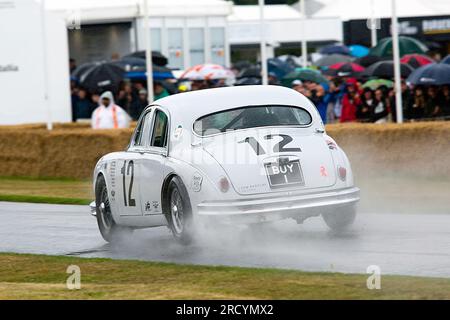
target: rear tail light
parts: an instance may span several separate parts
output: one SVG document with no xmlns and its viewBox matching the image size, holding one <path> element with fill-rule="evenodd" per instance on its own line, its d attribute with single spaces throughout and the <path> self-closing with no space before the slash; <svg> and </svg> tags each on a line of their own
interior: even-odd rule
<svg viewBox="0 0 450 320">
<path fill-rule="evenodd" d="M 338 172 L 339 178 L 343 181 L 347 180 L 346 179 L 347 172 L 346 168 L 342 167 L 339 166 L 338 168 Z"/>
<path fill-rule="evenodd" d="M 230 186 L 230 184 L 227 178 L 223 176 L 224 177 L 221 177 L 218 184 L 219 186 L 220 192 L 221 190 L 224 194 L 225 193 L 229 190 Z"/>
</svg>

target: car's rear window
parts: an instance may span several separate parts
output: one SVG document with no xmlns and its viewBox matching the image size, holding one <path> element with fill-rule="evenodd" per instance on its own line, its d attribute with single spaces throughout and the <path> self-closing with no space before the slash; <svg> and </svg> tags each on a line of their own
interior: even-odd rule
<svg viewBox="0 0 450 320">
<path fill-rule="evenodd" d="M 277 126 L 305 126 L 311 124 L 312 118 L 308 111 L 300 107 L 267 105 L 268 106 L 251 106 L 232 109 L 204 116 L 195 121 L 194 126 L 194 131 L 198 134 L 204 136 L 224 132 L 231 130 L 235 130 L 260 127 Z"/>
</svg>

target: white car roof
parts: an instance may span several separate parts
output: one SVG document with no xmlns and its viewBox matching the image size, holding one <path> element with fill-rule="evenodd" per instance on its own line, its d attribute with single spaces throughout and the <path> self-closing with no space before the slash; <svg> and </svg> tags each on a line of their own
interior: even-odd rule
<svg viewBox="0 0 450 320">
<path fill-rule="evenodd" d="M 185 127 L 191 127 L 194 121 L 203 116 L 224 110 L 240 107 L 259 105 L 283 105 L 298 106 L 307 110 L 311 115 L 314 123 L 320 122 L 320 117 L 315 107 L 311 101 L 303 95 L 292 89 L 279 86 L 270 86 L 257 85 L 253 86 L 242 86 L 208 89 L 177 94 L 160 99 L 154 102 L 153 105 L 158 105 L 169 111 L 172 124 L 177 126 L 181 124 Z"/>
</svg>

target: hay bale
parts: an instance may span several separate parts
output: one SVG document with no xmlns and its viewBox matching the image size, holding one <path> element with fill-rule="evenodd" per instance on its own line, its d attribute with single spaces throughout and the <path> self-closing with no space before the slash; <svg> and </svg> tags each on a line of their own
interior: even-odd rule
<svg viewBox="0 0 450 320">
<path fill-rule="evenodd" d="M 77 178 L 90 178 L 95 164 L 100 157 L 110 152 L 125 150 L 134 129 L 108 130 L 92 130 L 87 123 L 77 124 L 55 124 L 53 131 L 47 131 L 45 124 L 38 124 L 0 127 L 0 176 L 62 177 Z M 372 174 L 385 175 L 391 173 L 435 177 L 450 176 L 450 122 L 419 122 L 399 125 L 395 124 L 376 125 L 372 124 L 335 124 L 327 126 L 327 133 L 331 136 L 343 147 L 350 159 L 356 175 L 368 176 Z"/>
</svg>

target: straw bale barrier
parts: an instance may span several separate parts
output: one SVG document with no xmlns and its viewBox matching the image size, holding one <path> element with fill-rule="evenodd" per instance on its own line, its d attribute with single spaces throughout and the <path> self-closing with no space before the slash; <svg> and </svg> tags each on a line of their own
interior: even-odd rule
<svg viewBox="0 0 450 320">
<path fill-rule="evenodd" d="M 124 150 L 130 138 L 133 129 L 113 130 L 90 130 L 88 124 L 55 124 L 53 131 L 47 131 L 44 124 L 38 124 L 0 127 L 0 176 L 53 177 L 82 178 L 90 178 L 96 161 L 103 155 L 109 152 Z M 327 126 L 327 131 L 347 152 L 356 175 L 384 174 L 395 173 L 428 176 L 446 176 L 450 178 L 450 122 L 422 122 L 401 125 L 393 124 L 380 125 L 368 124 L 335 124 Z"/>
</svg>

